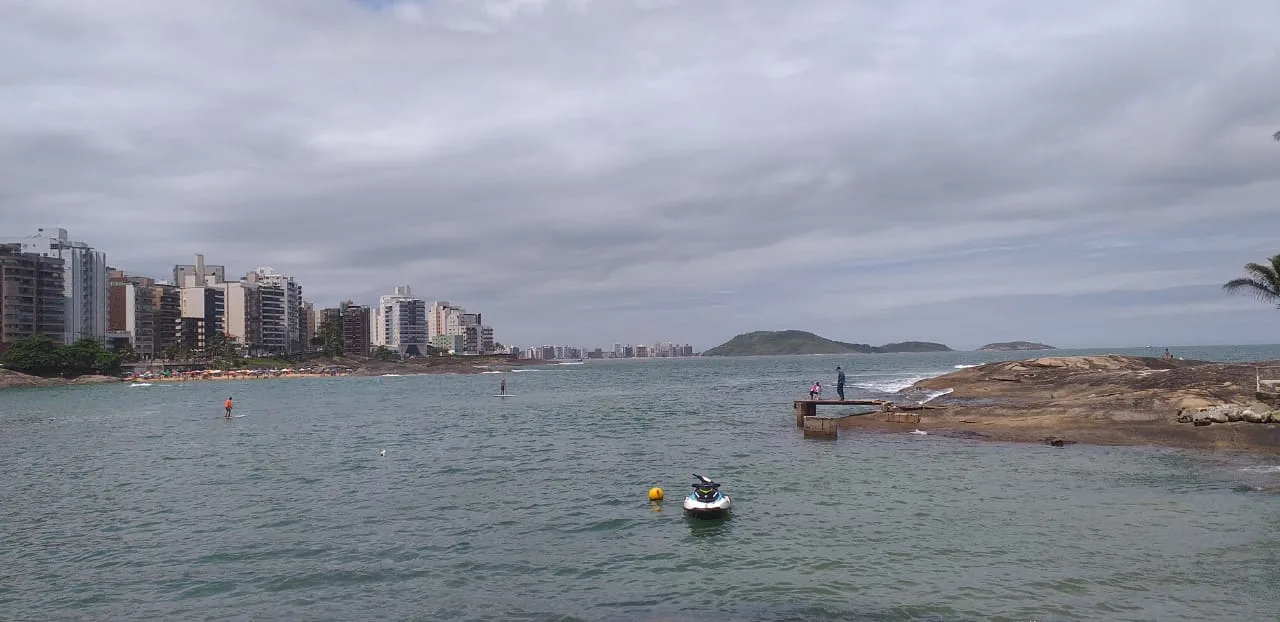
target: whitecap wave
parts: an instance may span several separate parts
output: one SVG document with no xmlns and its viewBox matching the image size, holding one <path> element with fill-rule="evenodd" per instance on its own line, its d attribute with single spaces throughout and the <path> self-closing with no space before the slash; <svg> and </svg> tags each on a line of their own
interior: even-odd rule
<svg viewBox="0 0 1280 622">
<path fill-rule="evenodd" d="M 955 370 L 956 369 L 963 369 L 976 367 L 979 365 L 975 364 L 958 364 L 954 365 Z"/>
<path fill-rule="evenodd" d="M 1244 467 L 1240 471 L 1255 473 L 1280 473 L 1280 465 L 1262 465 L 1258 466 Z"/>
<path fill-rule="evenodd" d="M 861 382 L 851 385 L 854 387 L 862 389 L 884 393 L 895 393 L 911 386 L 917 382 L 930 378 L 930 376 L 913 376 L 909 377 L 902 377 L 887 379 L 879 381 Z"/>
</svg>

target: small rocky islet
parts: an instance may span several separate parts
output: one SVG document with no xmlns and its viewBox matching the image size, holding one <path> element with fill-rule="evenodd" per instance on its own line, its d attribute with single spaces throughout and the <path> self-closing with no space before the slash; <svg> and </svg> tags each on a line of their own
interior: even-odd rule
<svg viewBox="0 0 1280 622">
<path fill-rule="evenodd" d="M 984 352 L 1003 352 L 1026 351 L 1056 350 L 1056 347 L 1041 343 L 1025 341 L 1013 341 L 1009 342 L 1002 342 L 990 343 L 980 347 L 975 351 Z"/>
</svg>

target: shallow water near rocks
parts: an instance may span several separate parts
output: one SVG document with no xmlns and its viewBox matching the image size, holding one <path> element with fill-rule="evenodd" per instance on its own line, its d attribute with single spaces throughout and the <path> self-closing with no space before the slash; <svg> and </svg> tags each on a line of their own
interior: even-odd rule
<svg viewBox="0 0 1280 622">
<path fill-rule="evenodd" d="M 909 379 L 1021 354 L 946 354 L 606 362 L 497 375 L 303 379 L 0 391 L 0 619 L 619 620 L 1192 620 L 1271 619 L 1280 608 L 1280 537 L 1274 527 L 1280 508 L 1280 460 L 1143 447 L 1053 447 L 902 434 L 843 435 L 837 442 L 803 440 L 789 406 L 815 379 L 833 382 L 836 363 L 849 371 L 850 397 L 878 397 Z M 735 501 L 730 520 L 696 521 L 681 516 L 679 504 L 695 472 L 712 476 Z M 1218 350 L 1216 359 L 1280 358 L 1280 350 Z M 245 418 L 223 420 L 220 405 L 229 393 Z M 667 489 L 666 503 L 651 505 L 645 494 L 655 484 Z M 489 398 L 502 377 L 515 398 Z"/>
</svg>

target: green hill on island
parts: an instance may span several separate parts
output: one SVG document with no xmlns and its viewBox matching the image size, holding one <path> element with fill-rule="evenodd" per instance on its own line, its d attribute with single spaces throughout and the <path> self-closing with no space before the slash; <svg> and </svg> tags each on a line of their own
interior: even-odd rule
<svg viewBox="0 0 1280 622">
<path fill-rule="evenodd" d="M 977 349 L 977 351 L 990 352 L 1021 351 L 1046 350 L 1053 350 L 1058 348 L 1044 344 L 1024 341 L 1016 341 L 1012 342 L 1000 342 L 987 344 Z"/>
<path fill-rule="evenodd" d="M 863 353 L 927 352 L 952 351 L 948 346 L 939 343 L 912 341 L 887 344 L 882 346 L 834 341 L 805 331 L 788 330 L 784 331 L 758 331 L 738 335 L 727 342 L 703 352 L 702 356 L 740 356 Z"/>
</svg>

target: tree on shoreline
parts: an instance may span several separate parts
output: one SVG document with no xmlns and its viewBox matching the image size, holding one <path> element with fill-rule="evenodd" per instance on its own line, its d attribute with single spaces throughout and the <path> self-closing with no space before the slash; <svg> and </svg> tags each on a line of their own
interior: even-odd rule
<svg viewBox="0 0 1280 622">
<path fill-rule="evenodd" d="M 113 374 L 119 371 L 121 360 L 120 356 L 107 350 L 104 344 L 96 339 L 88 338 L 81 339 L 68 346 L 59 345 L 46 336 L 35 334 L 12 343 L 0 359 L 7 369 L 39 376 L 60 375 L 66 377 L 75 377 L 87 374 Z"/>
<path fill-rule="evenodd" d="M 1268 259 L 1270 265 L 1255 263 L 1249 263 L 1244 266 L 1245 271 L 1250 277 L 1233 279 L 1223 285 L 1223 289 L 1232 294 L 1240 294 L 1252 296 L 1262 302 L 1270 304 L 1276 304 L 1280 309 L 1280 253 Z"/>
</svg>

